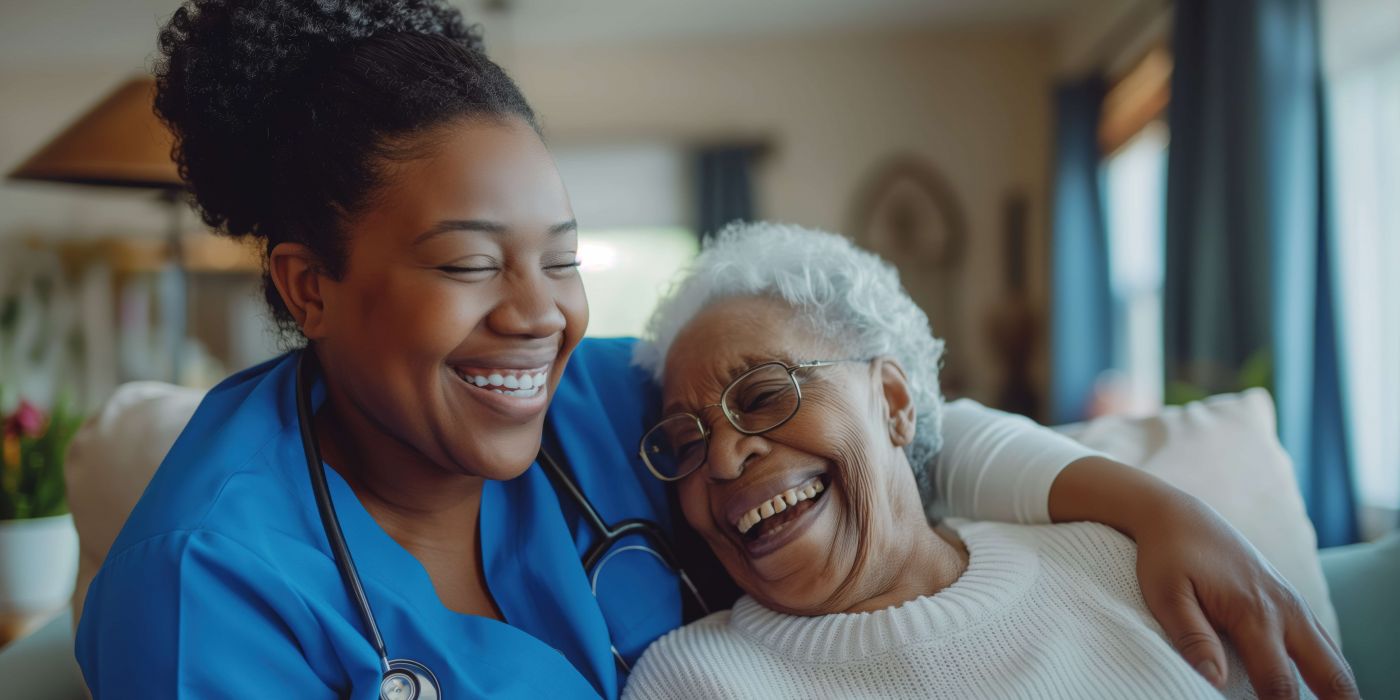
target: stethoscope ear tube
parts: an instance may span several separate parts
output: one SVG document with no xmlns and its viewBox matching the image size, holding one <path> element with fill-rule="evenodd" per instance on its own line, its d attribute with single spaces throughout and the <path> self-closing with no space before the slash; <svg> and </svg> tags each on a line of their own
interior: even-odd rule
<svg viewBox="0 0 1400 700">
<path fill-rule="evenodd" d="M 404 659 L 390 661 L 387 650 L 347 544 L 331 498 L 319 448 L 312 423 L 312 412 L 310 404 L 309 373 L 317 367 L 317 360 L 311 347 L 299 351 L 296 372 L 296 407 L 300 432 L 312 487 L 323 529 L 342 580 L 354 603 L 379 660 L 381 671 L 380 700 L 441 700 L 436 678 L 428 668 L 420 663 Z"/>
</svg>

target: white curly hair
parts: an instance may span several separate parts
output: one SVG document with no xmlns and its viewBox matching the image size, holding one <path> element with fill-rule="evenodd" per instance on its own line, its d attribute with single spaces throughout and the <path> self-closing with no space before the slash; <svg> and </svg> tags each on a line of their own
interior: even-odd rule
<svg viewBox="0 0 1400 700">
<path fill-rule="evenodd" d="M 943 402 L 938 379 L 944 343 L 933 335 L 927 317 L 903 289 L 895 269 L 876 255 L 861 249 L 841 235 L 791 225 L 770 223 L 733 223 L 706 241 L 700 254 L 672 286 L 651 316 L 642 339 L 635 347 L 633 364 L 649 370 L 660 383 L 670 345 L 689 321 L 711 304 L 727 298 L 757 296 L 776 298 L 790 304 L 817 332 L 850 351 L 852 357 L 890 356 L 900 361 L 909 382 L 916 411 L 916 436 L 906 450 L 925 504 L 934 502 L 929 470 L 943 443 L 941 434 Z"/>
</svg>

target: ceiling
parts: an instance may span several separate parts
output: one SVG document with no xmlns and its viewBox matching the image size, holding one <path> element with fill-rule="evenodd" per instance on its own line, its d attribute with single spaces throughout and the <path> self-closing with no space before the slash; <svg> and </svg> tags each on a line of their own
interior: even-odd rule
<svg viewBox="0 0 1400 700">
<path fill-rule="evenodd" d="M 1094 4 L 1097 0 L 453 0 L 472 19 L 486 24 L 488 45 L 496 35 L 518 50 L 532 45 L 622 43 L 677 39 L 862 31 L 889 27 L 936 26 L 1034 25 L 1055 22 L 1073 11 Z M 176 0 L 0 0 L 0 71 L 25 71 L 119 64 L 134 69 L 144 66 L 153 52 L 157 29 L 178 4 Z M 505 12 L 485 11 L 484 4 L 507 4 Z"/>
</svg>

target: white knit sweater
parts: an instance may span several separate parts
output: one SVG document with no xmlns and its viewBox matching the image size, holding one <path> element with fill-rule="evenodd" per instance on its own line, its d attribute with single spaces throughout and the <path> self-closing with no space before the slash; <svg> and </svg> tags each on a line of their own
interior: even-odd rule
<svg viewBox="0 0 1400 700">
<path fill-rule="evenodd" d="M 1134 542 L 1099 524 L 1019 525 L 950 521 L 970 550 L 969 568 L 953 585 L 937 593 L 877 612 L 806 617 L 790 616 L 768 610 L 746 595 L 729 611 L 719 612 L 664 636 L 646 651 L 624 690 L 623 698 L 1114 698 L 1212 698 L 1221 696 L 1172 649 L 1144 604 L 1136 578 Z M 1243 668 L 1231 652 L 1227 697 L 1254 697 Z"/>
</svg>

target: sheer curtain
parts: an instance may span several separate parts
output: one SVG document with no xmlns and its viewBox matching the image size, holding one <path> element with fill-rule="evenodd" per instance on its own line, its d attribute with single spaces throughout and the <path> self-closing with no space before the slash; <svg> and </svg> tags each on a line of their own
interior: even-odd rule
<svg viewBox="0 0 1400 700">
<path fill-rule="evenodd" d="M 1334 157 L 1335 224 L 1345 361 L 1348 414 L 1352 419 L 1353 454 L 1364 536 L 1374 536 L 1395 526 L 1400 500 L 1400 5 L 1384 0 L 1330 0 L 1323 5 L 1324 45 L 1331 122 L 1329 135 Z"/>
</svg>

